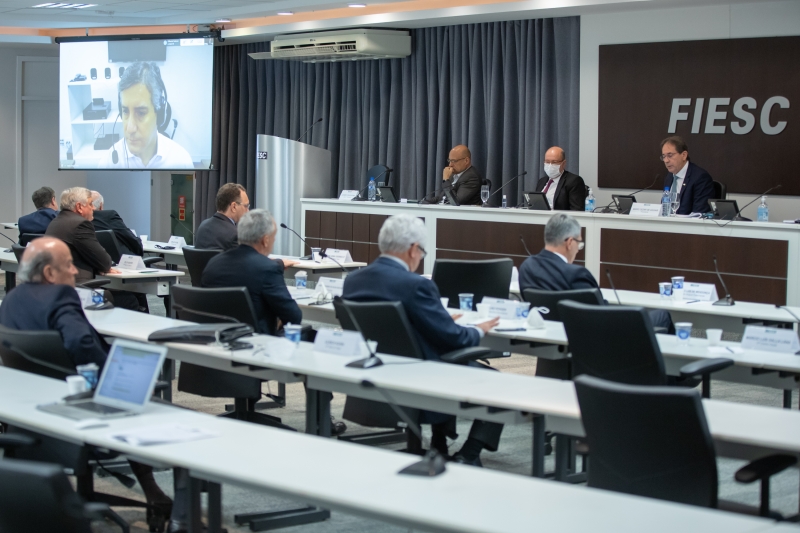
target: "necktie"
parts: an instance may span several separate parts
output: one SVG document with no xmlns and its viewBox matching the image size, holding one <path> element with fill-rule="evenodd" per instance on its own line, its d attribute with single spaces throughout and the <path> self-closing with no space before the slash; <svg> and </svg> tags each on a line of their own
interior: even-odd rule
<svg viewBox="0 0 800 533">
<path fill-rule="evenodd" d="M 542 192 L 546 194 L 548 191 L 553 182 L 553 179 L 549 179 L 549 180 L 546 185 Z"/>
</svg>

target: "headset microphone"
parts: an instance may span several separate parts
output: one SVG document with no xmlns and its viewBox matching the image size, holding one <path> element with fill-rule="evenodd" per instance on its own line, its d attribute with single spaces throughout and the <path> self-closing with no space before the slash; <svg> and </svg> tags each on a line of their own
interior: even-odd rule
<svg viewBox="0 0 800 533">
<path fill-rule="evenodd" d="M 115 147 L 112 144 L 112 162 L 116 165 L 119 161 L 119 156 Z M 112 135 L 112 141 L 114 137 L 114 129 L 116 125 L 116 124 L 120 117 L 120 113 L 118 111 L 118 115 L 112 127 L 112 132 L 111 137 Z"/>
</svg>

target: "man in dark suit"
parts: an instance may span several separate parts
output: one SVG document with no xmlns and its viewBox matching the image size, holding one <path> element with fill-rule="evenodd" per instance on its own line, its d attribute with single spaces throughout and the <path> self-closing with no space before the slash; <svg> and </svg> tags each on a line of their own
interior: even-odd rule
<svg viewBox="0 0 800 533">
<path fill-rule="evenodd" d="M 277 227 L 271 214 L 267 210 L 258 209 L 246 213 L 240 220 L 237 228 L 239 246 L 216 256 L 211 259 L 203 272 L 200 284 L 204 287 L 247 287 L 258 320 L 257 329 L 260 333 L 276 334 L 283 325 L 290 323 L 299 325 L 302 320 L 302 312 L 290 294 L 284 281 L 282 264 L 266 257 L 271 253 L 277 232 Z"/>
<path fill-rule="evenodd" d="M 562 148 L 555 146 L 547 150 L 545 154 L 544 169 L 547 176 L 540 178 L 536 186 L 535 192 L 545 192 L 549 204 L 553 210 L 562 210 L 583 211 L 585 207 L 586 191 L 585 183 L 581 177 L 565 170 L 566 164 L 565 152 Z"/>
<path fill-rule="evenodd" d="M 64 191 L 61 195 L 60 205 L 61 209 L 58 215 L 47 228 L 46 235 L 58 238 L 66 243 L 70 250 L 74 263 L 78 270 L 77 279 L 79 283 L 95 278 L 95 273 L 120 272 L 112 268 L 112 259 L 98 242 L 92 222 L 94 214 L 90 198 L 91 194 L 88 189 L 81 187 L 74 187 Z"/>
<path fill-rule="evenodd" d="M 480 192 L 483 180 L 479 173 L 471 164 L 471 153 L 466 145 L 457 145 L 449 152 L 448 164 L 443 170 L 443 180 L 440 191 L 450 190 L 460 205 L 481 205 Z M 443 191 L 438 194 L 434 193 L 425 199 L 425 203 L 438 203 L 444 196 Z"/>
<path fill-rule="evenodd" d="M 144 252 L 142 242 L 125 223 L 116 210 L 104 210 L 104 197 L 97 191 L 91 191 L 91 198 L 93 211 L 93 218 L 92 223 L 96 231 L 112 230 L 121 248 L 120 253 L 129 255 L 142 256 Z"/>
<path fill-rule="evenodd" d="M 217 211 L 213 216 L 203 221 L 198 228 L 195 238 L 195 247 L 202 249 L 217 249 L 225 251 L 238 246 L 236 225 L 242 217 L 250 208 L 250 202 L 246 191 L 243 186 L 233 183 L 229 183 L 222 186 L 217 193 L 215 202 Z"/>
<path fill-rule="evenodd" d="M 73 263 L 69 248 L 63 241 L 51 237 L 42 237 L 31 242 L 27 247 L 20 262 L 17 279 L 22 283 L 5 296 L 0 307 L 0 324 L 11 329 L 35 331 L 59 331 L 67 352 L 75 365 L 94 363 L 102 368 L 107 357 L 109 346 L 87 320 L 82 308 L 80 299 L 75 289 L 75 278 L 78 272 Z M 148 522 L 155 526 L 162 526 L 169 517 L 173 503 L 163 492 L 154 480 L 152 467 L 130 461 L 130 466 L 143 489 L 147 502 L 154 507 L 154 511 L 148 513 Z"/>
<path fill-rule="evenodd" d="M 404 214 L 391 217 L 384 222 L 379 234 L 380 257 L 367 267 L 349 274 L 345 280 L 342 297 L 347 300 L 362 301 L 397 301 L 401 302 L 413 328 L 418 342 L 427 360 L 437 361 L 441 355 L 454 350 L 478 345 L 482 336 L 498 323 L 497 318 L 474 326 L 464 327 L 456 324 L 440 302 L 440 294 L 435 284 L 430 280 L 414 273 L 426 253 L 424 247 L 426 232 L 424 225 L 417 217 Z M 496 451 L 502 429 L 502 425 L 478 421 L 474 421 L 468 440 L 453 459 L 469 464 L 480 465 L 480 454 L 483 448 Z M 446 437 L 455 434 L 455 418 L 445 415 L 424 412 L 422 423 L 431 423 L 433 427 L 431 446 L 447 455 Z"/>
<path fill-rule="evenodd" d="M 671 194 L 676 193 L 680 202 L 676 214 L 685 215 L 693 213 L 706 213 L 710 211 L 708 200 L 714 198 L 714 187 L 712 178 L 708 172 L 689 161 L 688 147 L 683 139 L 678 136 L 671 136 L 661 142 L 661 159 L 669 172 L 665 178 L 664 188 L 669 189 Z"/>
<path fill-rule="evenodd" d="M 19 234 L 44 234 L 49 224 L 57 216 L 58 206 L 55 197 L 55 193 L 53 189 L 48 187 L 43 187 L 33 192 L 32 199 L 37 211 L 19 218 L 18 223 Z"/>
</svg>

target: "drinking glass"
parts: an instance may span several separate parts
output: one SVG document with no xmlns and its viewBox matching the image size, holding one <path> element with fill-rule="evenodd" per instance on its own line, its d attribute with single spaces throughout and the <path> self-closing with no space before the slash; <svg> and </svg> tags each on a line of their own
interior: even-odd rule
<svg viewBox="0 0 800 533">
<path fill-rule="evenodd" d="M 489 194 L 489 186 L 487 185 L 482 185 L 481 188 L 480 196 L 483 203 L 485 205 L 488 200 Z"/>
</svg>

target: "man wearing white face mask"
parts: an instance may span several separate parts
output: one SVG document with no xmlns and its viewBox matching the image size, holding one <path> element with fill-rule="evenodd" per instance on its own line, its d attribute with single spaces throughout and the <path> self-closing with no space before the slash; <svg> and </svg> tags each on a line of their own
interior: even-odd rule
<svg viewBox="0 0 800 533">
<path fill-rule="evenodd" d="M 566 157 L 565 152 L 562 148 L 555 146 L 546 151 L 544 163 L 545 177 L 540 178 L 535 189 L 536 192 L 545 192 L 549 204 L 553 210 L 568 210 L 583 211 L 585 199 L 587 194 L 585 184 L 581 177 L 565 170 L 566 164 Z"/>
</svg>

